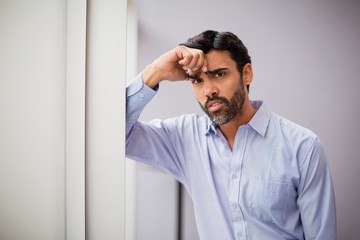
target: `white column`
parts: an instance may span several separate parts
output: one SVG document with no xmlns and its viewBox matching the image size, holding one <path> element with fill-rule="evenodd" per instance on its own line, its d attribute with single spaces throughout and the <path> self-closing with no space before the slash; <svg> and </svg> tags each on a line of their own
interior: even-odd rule
<svg viewBox="0 0 360 240">
<path fill-rule="evenodd" d="M 137 59 L 138 37 L 138 27 L 137 4 L 136 0 L 128 0 L 127 33 L 127 76 L 126 80 L 131 80 L 136 76 L 137 72 Z M 126 240 L 136 240 L 136 165 L 135 161 L 130 160 L 126 160 Z"/>
<path fill-rule="evenodd" d="M 65 144 L 66 167 L 65 171 L 66 183 L 66 240 L 85 240 L 85 76 L 86 70 L 85 66 L 86 62 L 86 0 L 67 0 L 67 45 L 66 54 L 67 58 L 66 77 L 66 135 Z"/>
<path fill-rule="evenodd" d="M 124 127 L 125 123 L 125 98 L 124 100 L 126 73 L 126 34 L 127 0 L 88 0 L 87 52 L 86 91 L 86 240 L 99 239 L 125 239 L 125 153 L 124 149 L 125 141 Z"/>
</svg>

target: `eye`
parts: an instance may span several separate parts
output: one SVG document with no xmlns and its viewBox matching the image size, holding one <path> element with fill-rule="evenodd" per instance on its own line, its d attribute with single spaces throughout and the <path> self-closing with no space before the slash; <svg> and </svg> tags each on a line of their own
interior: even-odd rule
<svg viewBox="0 0 360 240">
<path fill-rule="evenodd" d="M 191 81 L 191 83 L 196 85 L 201 83 L 203 80 L 200 78 L 192 78 Z"/>
<path fill-rule="evenodd" d="M 226 72 L 225 74 L 225 71 L 220 71 L 214 74 L 214 78 L 220 78 L 224 76 L 225 76 Z"/>
</svg>

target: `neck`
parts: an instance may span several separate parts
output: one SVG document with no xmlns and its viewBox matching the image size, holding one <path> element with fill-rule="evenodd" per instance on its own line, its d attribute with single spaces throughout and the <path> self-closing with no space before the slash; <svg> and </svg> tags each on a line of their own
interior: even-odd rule
<svg viewBox="0 0 360 240">
<path fill-rule="evenodd" d="M 256 113 L 256 109 L 252 107 L 252 106 L 249 100 L 246 100 L 242 108 L 241 112 L 240 112 L 229 122 L 225 124 L 219 126 L 219 128 L 223 134 L 227 141 L 231 149 L 233 149 L 233 146 L 238 129 L 243 125 L 246 125 L 252 118 L 255 114 Z"/>
</svg>

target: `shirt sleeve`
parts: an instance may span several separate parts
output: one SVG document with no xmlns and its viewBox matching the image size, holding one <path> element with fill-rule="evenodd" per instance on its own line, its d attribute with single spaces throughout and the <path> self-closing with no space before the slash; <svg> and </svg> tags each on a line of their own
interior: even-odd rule
<svg viewBox="0 0 360 240">
<path fill-rule="evenodd" d="M 301 169 L 302 177 L 298 192 L 298 203 L 302 222 L 304 231 L 305 240 L 324 240 L 322 239 L 332 240 L 336 240 L 336 213 L 334 191 L 329 168 L 328 166 L 325 152 L 318 138 L 316 138 L 309 150 L 304 163 Z"/>
<path fill-rule="evenodd" d="M 144 84 L 142 80 L 140 73 L 126 88 L 126 135 L 127 137 L 134 125 L 137 121 L 141 113 L 146 105 L 150 102 L 152 98 L 156 95 L 157 89 L 153 89 Z"/>
<path fill-rule="evenodd" d="M 130 85 L 126 88 L 126 157 L 134 160 L 139 161 L 154 167 L 170 174 L 180 181 L 184 183 L 184 167 L 184 158 L 182 154 L 183 147 L 180 140 L 182 137 L 179 129 L 182 129 L 181 121 L 177 118 L 164 120 L 154 120 L 146 123 L 139 120 L 139 117 L 144 108 L 156 94 L 158 87 L 153 89 L 144 84 L 139 74 Z"/>
</svg>

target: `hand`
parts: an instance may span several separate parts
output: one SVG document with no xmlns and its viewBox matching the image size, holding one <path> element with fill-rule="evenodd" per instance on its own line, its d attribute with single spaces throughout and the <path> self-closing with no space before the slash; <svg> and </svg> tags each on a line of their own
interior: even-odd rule
<svg viewBox="0 0 360 240">
<path fill-rule="evenodd" d="M 207 63 L 204 54 L 201 50 L 190 48 L 183 46 L 179 46 L 165 53 L 158 58 L 151 64 L 146 67 L 142 73 L 142 76 L 144 83 L 153 88 L 163 80 L 175 81 L 187 79 L 187 75 L 186 71 L 190 69 L 193 73 L 201 70 L 205 72 L 207 71 Z"/>
</svg>

